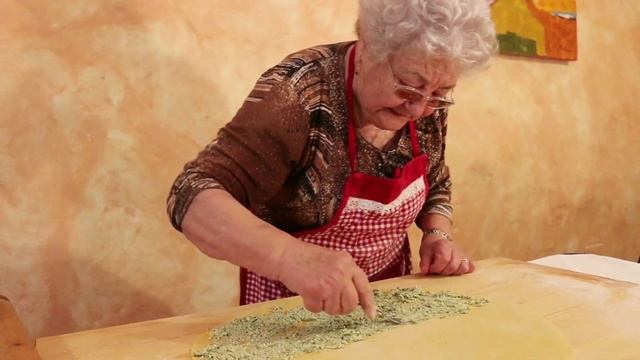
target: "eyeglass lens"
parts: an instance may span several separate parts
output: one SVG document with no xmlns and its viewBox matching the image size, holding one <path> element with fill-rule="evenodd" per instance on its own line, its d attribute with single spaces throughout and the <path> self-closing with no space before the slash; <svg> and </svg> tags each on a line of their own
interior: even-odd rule
<svg viewBox="0 0 640 360">
<path fill-rule="evenodd" d="M 421 101 L 425 98 L 424 94 L 417 90 L 412 88 L 400 85 L 396 87 L 395 92 L 397 96 L 402 98 L 413 102 L 417 102 Z M 448 94 L 440 97 L 445 100 L 436 98 L 427 95 L 427 106 L 435 108 L 446 107 L 451 105 L 454 103 L 449 99 Z"/>
</svg>

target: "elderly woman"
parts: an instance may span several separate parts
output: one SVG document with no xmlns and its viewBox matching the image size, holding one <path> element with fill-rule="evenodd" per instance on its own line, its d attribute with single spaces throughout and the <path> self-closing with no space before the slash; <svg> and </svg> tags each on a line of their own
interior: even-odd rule
<svg viewBox="0 0 640 360">
<path fill-rule="evenodd" d="M 474 271 L 474 264 L 451 239 L 451 184 L 444 158 L 447 110 L 455 102 L 451 96 L 461 74 L 484 65 L 495 50 L 495 35 L 487 0 L 359 0 L 358 41 L 312 47 L 293 54 L 263 74 L 235 116 L 176 179 L 168 199 L 168 213 L 175 228 L 179 230 L 206 255 L 241 266 L 241 304 L 254 303 L 299 294 L 310 311 L 346 315 L 360 304 L 367 315 L 374 318 L 376 310 L 369 282 L 411 273 L 407 228 L 414 222 L 423 230 L 420 271 L 425 274 L 458 275 Z"/>
</svg>

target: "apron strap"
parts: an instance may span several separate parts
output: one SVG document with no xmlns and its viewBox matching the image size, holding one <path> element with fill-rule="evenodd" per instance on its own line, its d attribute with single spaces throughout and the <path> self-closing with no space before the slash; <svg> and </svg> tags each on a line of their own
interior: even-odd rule
<svg viewBox="0 0 640 360">
<path fill-rule="evenodd" d="M 354 112 L 353 85 L 355 66 L 356 45 L 355 43 L 349 56 L 347 79 L 346 93 L 348 109 L 348 148 L 351 173 L 356 173 L 356 138 L 354 122 L 355 117 Z"/>
<path fill-rule="evenodd" d="M 421 155 L 421 153 L 418 142 L 416 129 L 415 128 L 415 123 L 414 121 L 410 121 L 408 125 L 409 125 L 409 130 L 412 148 L 413 156 L 415 158 Z"/>
</svg>

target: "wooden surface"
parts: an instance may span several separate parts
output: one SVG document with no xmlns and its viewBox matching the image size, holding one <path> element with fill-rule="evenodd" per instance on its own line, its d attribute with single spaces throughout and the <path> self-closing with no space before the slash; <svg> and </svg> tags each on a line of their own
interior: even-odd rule
<svg viewBox="0 0 640 360">
<path fill-rule="evenodd" d="M 640 359 L 640 285 L 631 284 L 507 259 L 488 259 L 479 262 L 475 273 L 459 277 L 429 277 L 411 276 L 374 283 L 374 287 L 383 288 L 402 286 L 420 286 L 431 291 L 449 290 L 467 295 L 484 297 L 495 303 L 504 303 L 522 313 L 547 323 L 560 334 L 572 350 L 576 359 Z M 38 339 L 37 347 L 42 359 L 189 359 L 189 349 L 197 336 L 211 328 L 243 315 L 262 311 L 278 302 L 288 306 L 299 301 L 298 297 L 274 302 L 227 309 L 215 313 L 190 315 Z M 493 355 L 489 352 L 475 354 L 474 358 L 488 358 Z M 356 345 L 346 351 L 365 351 L 362 345 Z M 465 316 L 456 319 L 461 327 L 465 327 Z M 473 343 L 474 332 L 467 335 L 469 343 Z M 418 359 L 423 349 L 417 347 L 415 351 Z M 359 353 L 351 353 L 352 358 L 362 358 Z M 481 341 L 483 335 L 480 330 L 477 335 Z M 493 320 L 489 315 L 485 321 L 489 323 Z M 376 336 L 386 337 L 385 333 Z"/>
<path fill-rule="evenodd" d="M 34 342 L 30 339 L 26 330 L 17 315 L 12 305 L 6 297 L 0 295 L 0 360 L 35 360 L 39 359 L 34 346 Z"/>
</svg>

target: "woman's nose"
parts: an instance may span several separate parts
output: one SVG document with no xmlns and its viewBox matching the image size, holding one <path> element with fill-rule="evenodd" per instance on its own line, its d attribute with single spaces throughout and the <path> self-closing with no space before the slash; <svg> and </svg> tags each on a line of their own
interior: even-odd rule
<svg viewBox="0 0 640 360">
<path fill-rule="evenodd" d="M 428 116 L 433 113 L 434 109 L 428 106 L 427 106 L 425 102 L 419 102 L 405 101 L 405 107 L 410 114 L 413 119 L 417 119 L 423 117 Z"/>
</svg>

